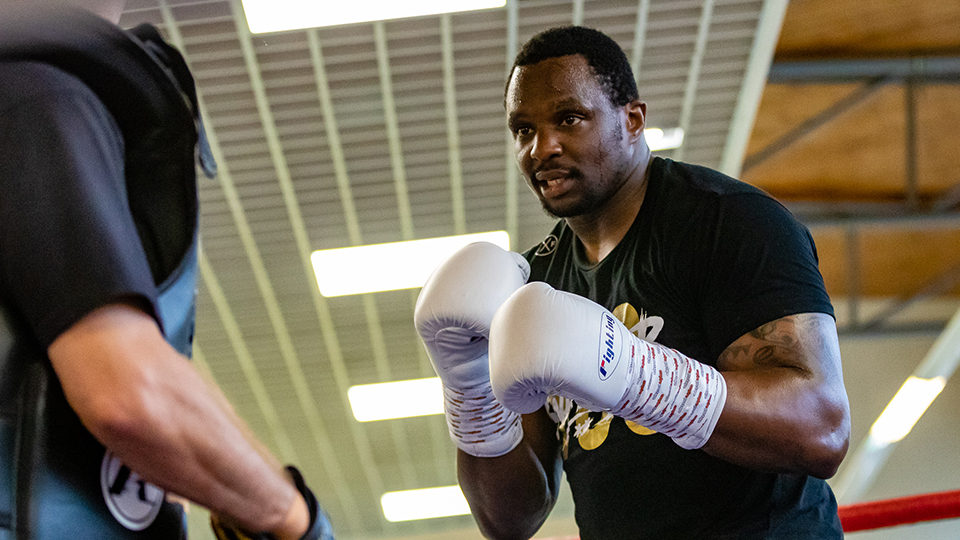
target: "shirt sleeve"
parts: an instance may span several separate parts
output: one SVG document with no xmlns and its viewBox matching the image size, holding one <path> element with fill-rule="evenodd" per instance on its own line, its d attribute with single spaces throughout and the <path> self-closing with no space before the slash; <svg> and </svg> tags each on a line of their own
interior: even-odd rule
<svg viewBox="0 0 960 540">
<path fill-rule="evenodd" d="M 761 194 L 741 194 L 725 198 L 720 211 L 707 271 L 703 315 L 711 352 L 716 356 L 738 338 L 766 323 L 789 315 L 810 312 L 834 313 L 819 270 L 815 244 L 808 230 L 774 199 Z"/>
<path fill-rule="evenodd" d="M 55 91 L 42 91 L 3 108 L 0 126 L 0 148 L 4 149 L 0 165 L 0 291 L 32 328 L 43 348 L 48 347 L 60 334 L 92 310 L 115 301 L 134 301 L 157 318 L 154 282 L 127 202 L 124 178 L 123 138 L 108 111 L 90 90 L 66 73 L 51 77 L 49 70 L 39 69 L 36 85 L 50 84 L 51 78 L 60 82 Z"/>
</svg>

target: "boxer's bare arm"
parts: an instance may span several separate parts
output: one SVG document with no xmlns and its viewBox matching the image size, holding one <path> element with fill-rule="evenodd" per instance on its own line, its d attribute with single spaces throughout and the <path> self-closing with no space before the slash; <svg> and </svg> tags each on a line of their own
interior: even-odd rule
<svg viewBox="0 0 960 540">
<path fill-rule="evenodd" d="M 138 309 L 124 304 L 110 304 L 87 315 L 62 334 L 49 346 L 48 354 L 70 405 L 93 435 L 135 471 L 149 481 L 223 515 L 254 531 L 273 531 L 278 538 L 298 538 L 306 530 L 310 519 L 305 503 L 277 461 L 251 435 L 217 388 L 202 378 L 192 365 L 165 342 L 153 318 Z"/>
<path fill-rule="evenodd" d="M 849 405 L 843 383 L 838 340 L 834 320 L 827 314 L 807 313 L 781 318 L 764 325 L 735 341 L 719 357 L 717 366 L 727 381 L 726 403 L 712 436 L 703 449 L 716 457 L 750 468 L 780 472 L 807 474 L 826 479 L 835 473 L 847 450 L 850 433 Z"/>
<path fill-rule="evenodd" d="M 520 444 L 510 452 L 498 457 L 476 457 L 458 450 L 458 472 L 460 485 L 469 503 L 475 519 L 484 535 L 494 540 L 530 539 L 542 525 L 555 504 L 562 475 L 559 441 L 556 436 L 556 425 L 542 409 L 522 417 L 524 437 Z"/>
</svg>

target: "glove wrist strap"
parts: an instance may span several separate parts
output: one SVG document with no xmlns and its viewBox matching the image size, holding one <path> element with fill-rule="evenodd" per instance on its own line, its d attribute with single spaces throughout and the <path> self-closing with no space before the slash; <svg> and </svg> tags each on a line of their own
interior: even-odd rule
<svg viewBox="0 0 960 540">
<path fill-rule="evenodd" d="M 613 410 L 615 414 L 671 437 L 678 445 L 686 449 L 697 449 L 702 447 L 711 436 L 724 405 L 726 396 L 726 383 L 721 373 L 712 367 L 689 358 L 677 351 L 657 344 L 637 339 L 637 354 L 633 357 L 628 378 L 631 382 L 624 396 Z"/>
<path fill-rule="evenodd" d="M 504 408 L 494 396 L 490 383 L 486 382 L 480 386 L 465 390 L 454 389 L 444 385 L 443 389 L 447 424 L 451 438 L 462 451 L 478 457 L 494 457 L 506 454 L 515 448 L 521 441 L 523 433 L 519 414 Z"/>
</svg>

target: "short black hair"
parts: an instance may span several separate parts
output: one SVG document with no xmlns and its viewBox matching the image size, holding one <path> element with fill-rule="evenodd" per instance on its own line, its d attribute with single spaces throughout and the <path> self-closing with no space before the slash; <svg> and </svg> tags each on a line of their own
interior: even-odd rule
<svg viewBox="0 0 960 540">
<path fill-rule="evenodd" d="M 614 106 L 622 106 L 638 98 L 639 94 L 633 72 L 623 50 L 612 38 L 597 30 L 580 26 L 566 26 L 548 29 L 539 33 L 526 42 L 516 57 L 507 82 L 507 89 L 514 70 L 518 67 L 535 64 L 547 59 L 571 55 L 583 55 Z"/>
</svg>

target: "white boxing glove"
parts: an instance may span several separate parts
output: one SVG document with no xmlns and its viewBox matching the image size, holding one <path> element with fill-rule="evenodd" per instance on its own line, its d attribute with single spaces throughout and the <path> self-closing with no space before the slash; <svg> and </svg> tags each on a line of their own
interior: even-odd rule
<svg viewBox="0 0 960 540">
<path fill-rule="evenodd" d="M 494 394 L 507 408 L 522 413 L 529 413 L 542 407 L 550 394 L 565 397 L 590 410 L 606 411 L 664 434 L 686 449 L 700 448 L 707 442 L 719 418 L 726 396 L 726 382 L 716 369 L 689 358 L 677 351 L 636 337 L 607 309 L 583 297 L 554 289 L 546 283 L 535 282 L 523 286 L 501 306 L 493 320 L 490 336 L 490 374 Z"/>
<path fill-rule="evenodd" d="M 526 282 L 530 272 L 528 262 L 518 253 L 507 251 L 491 243 L 479 242 L 465 246 L 437 268 L 428 279 L 419 295 L 415 310 L 415 325 L 443 385 L 446 418 L 451 437 L 459 448 L 472 455 L 483 457 L 493 457 L 505 454 L 517 446 L 523 437 L 519 414 L 505 409 L 495 398 L 490 385 L 488 362 L 488 341 L 491 322 L 496 311 L 505 300 Z"/>
</svg>

